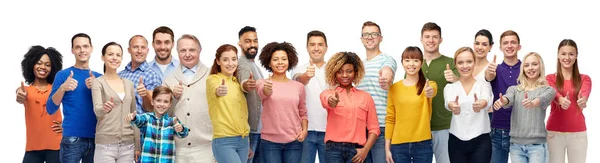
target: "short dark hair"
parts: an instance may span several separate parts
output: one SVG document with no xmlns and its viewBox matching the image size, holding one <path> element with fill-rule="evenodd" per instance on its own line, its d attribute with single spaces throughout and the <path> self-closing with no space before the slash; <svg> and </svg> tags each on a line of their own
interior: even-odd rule
<svg viewBox="0 0 600 163">
<path fill-rule="evenodd" d="M 476 33 L 475 38 L 478 36 L 483 36 L 487 38 L 488 38 L 490 46 L 491 45 L 493 45 L 494 44 L 491 32 L 485 29 L 482 29 L 480 30 Z"/>
<path fill-rule="evenodd" d="M 58 71 L 62 70 L 62 56 L 54 47 L 45 48 L 39 45 L 35 45 L 30 47 L 29 51 L 25 54 L 21 63 L 22 72 L 23 78 L 24 76 L 26 84 L 32 84 L 35 80 L 35 76 L 33 70 L 34 67 L 44 54 L 48 55 L 51 63 L 51 69 L 48 76 L 46 80 L 48 83 L 52 84 L 56 75 Z"/>
<path fill-rule="evenodd" d="M 81 37 L 88 38 L 90 46 L 92 46 L 92 41 L 89 35 L 84 33 L 77 33 L 79 34 L 75 34 L 72 38 L 71 41 L 72 45 L 71 49 L 72 48 L 74 47 L 74 43 L 73 42 L 76 38 Z"/>
<path fill-rule="evenodd" d="M 308 45 L 310 37 L 322 37 L 324 39 L 326 47 L 327 45 L 327 39 L 324 33 L 320 31 L 316 30 L 314 30 L 310 32 L 307 35 L 307 45 Z"/>
<path fill-rule="evenodd" d="M 425 31 L 430 31 L 434 30 L 439 32 L 440 36 L 442 36 L 442 31 L 440 26 L 433 22 L 428 22 L 424 24 L 421 31 L 421 34 L 422 36 Z"/>
<path fill-rule="evenodd" d="M 512 30 L 508 30 L 504 32 L 503 32 L 500 37 L 501 45 L 502 43 L 502 39 L 507 36 L 516 36 L 517 38 L 518 44 L 520 44 L 520 38 L 518 34 L 514 31 Z"/>
<path fill-rule="evenodd" d="M 171 35 L 171 39 L 172 43 L 174 40 L 174 33 L 172 29 L 166 26 L 161 26 L 157 28 L 153 31 L 152 40 L 153 43 L 155 38 L 155 37 L 157 33 L 165 33 Z"/>
<path fill-rule="evenodd" d="M 241 38 L 242 35 L 247 32 L 256 32 L 256 28 L 251 26 L 246 26 L 244 27 L 240 30 L 238 34 L 238 38 Z"/>
<path fill-rule="evenodd" d="M 286 52 L 288 59 L 288 71 L 290 71 L 297 65 L 298 61 L 297 53 L 295 49 L 291 43 L 285 42 L 280 43 L 276 42 L 272 42 L 264 46 L 260 54 L 259 59 L 261 64 L 268 72 L 272 72 L 272 68 L 270 67 L 269 67 L 272 56 L 274 52 L 281 50 Z"/>
<path fill-rule="evenodd" d="M 367 26 L 374 26 L 378 28 L 380 34 L 382 34 L 382 33 L 381 29 L 379 25 L 371 21 L 366 21 L 368 22 L 364 22 L 362 28 L 363 29 Z"/>
<path fill-rule="evenodd" d="M 160 85 L 156 87 L 153 90 L 152 99 L 155 99 L 158 95 L 163 94 L 167 94 L 172 95 L 173 92 L 172 91 L 169 87 L 162 85 Z"/>
</svg>

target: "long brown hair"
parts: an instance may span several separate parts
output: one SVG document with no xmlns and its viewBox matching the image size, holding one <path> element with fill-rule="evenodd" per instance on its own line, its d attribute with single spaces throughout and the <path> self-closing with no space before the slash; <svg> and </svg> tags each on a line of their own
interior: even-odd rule
<svg viewBox="0 0 600 163">
<path fill-rule="evenodd" d="M 410 46 L 406 48 L 402 54 L 402 62 L 404 62 L 404 59 L 418 59 L 422 64 L 423 62 L 423 54 L 419 47 L 414 46 Z M 417 95 L 421 95 L 421 93 L 423 90 L 425 85 L 426 79 L 423 72 L 422 68 L 420 68 L 418 74 L 417 91 Z"/>
<path fill-rule="evenodd" d="M 236 53 L 236 57 L 237 57 L 237 53 L 238 51 L 236 47 L 230 44 L 223 44 L 225 45 L 221 45 L 216 51 L 215 60 L 214 58 L 213 64 L 211 68 L 210 74 L 216 74 L 220 72 L 221 72 L 221 68 L 217 63 L 217 59 L 218 61 L 224 52 L 232 51 Z M 233 76 L 237 76 L 237 69 L 238 71 L 237 67 L 233 74 Z"/>
<path fill-rule="evenodd" d="M 575 61 L 573 65 L 572 74 L 572 78 L 571 76 L 572 83 L 575 89 L 575 92 L 579 92 L 581 88 L 582 82 L 580 74 L 578 67 L 578 61 L 576 58 Z M 558 90 L 559 93 L 563 93 L 564 77 L 562 71 L 562 66 L 559 58 L 557 56 L 557 64 L 556 69 L 557 67 L 556 77 L 556 81 L 555 85 Z M 578 50 L 577 45 L 574 40 L 568 39 L 564 39 L 559 43 L 558 50 L 557 54 L 560 55 L 560 48 L 564 46 L 571 46 L 575 48 L 577 56 L 578 54 Z"/>
</svg>

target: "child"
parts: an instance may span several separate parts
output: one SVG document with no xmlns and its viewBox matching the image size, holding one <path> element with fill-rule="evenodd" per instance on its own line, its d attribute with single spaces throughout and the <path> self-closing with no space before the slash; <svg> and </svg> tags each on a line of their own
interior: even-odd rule
<svg viewBox="0 0 600 163">
<path fill-rule="evenodd" d="M 175 145 L 174 140 L 176 135 L 180 138 L 184 138 L 188 136 L 188 128 L 179 123 L 176 117 L 169 117 L 167 111 L 171 106 L 172 92 L 167 86 L 158 86 L 153 90 L 152 98 L 153 112 L 149 112 L 141 114 L 130 113 L 126 118 L 133 125 L 141 129 L 140 131 L 145 131 L 142 135 L 142 148 L 141 163 L 170 163 L 175 161 Z"/>
</svg>

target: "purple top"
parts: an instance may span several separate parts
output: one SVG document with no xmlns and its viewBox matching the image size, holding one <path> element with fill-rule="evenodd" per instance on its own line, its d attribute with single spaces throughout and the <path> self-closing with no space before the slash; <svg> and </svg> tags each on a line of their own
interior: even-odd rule
<svg viewBox="0 0 600 163">
<path fill-rule="evenodd" d="M 520 72 L 520 68 L 521 62 L 520 60 L 513 66 L 509 66 L 504 62 L 498 65 L 496 72 L 496 78 L 490 82 L 494 96 L 494 101 L 496 101 L 499 97 L 500 92 L 504 95 L 509 87 L 517 84 L 517 79 Z M 505 109 L 503 108 L 498 110 L 494 110 L 491 125 L 492 128 L 502 129 L 506 130 L 510 130 L 510 124 L 511 118 L 512 106 Z"/>
</svg>

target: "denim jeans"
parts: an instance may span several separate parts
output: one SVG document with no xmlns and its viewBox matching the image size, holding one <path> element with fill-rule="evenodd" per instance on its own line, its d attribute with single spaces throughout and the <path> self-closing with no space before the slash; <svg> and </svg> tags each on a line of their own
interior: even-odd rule
<svg viewBox="0 0 600 163">
<path fill-rule="evenodd" d="M 450 163 L 448 151 L 449 129 L 444 129 L 446 130 L 440 130 L 432 131 L 432 139 L 434 155 L 435 157 L 436 163 Z"/>
<path fill-rule="evenodd" d="M 394 162 L 401 163 L 432 163 L 433 157 L 433 149 L 431 140 L 424 140 L 426 141 L 397 144 L 393 144 L 389 147 L 392 154 L 392 158 Z"/>
<path fill-rule="evenodd" d="M 249 135 L 250 141 L 250 150 L 252 150 L 253 154 L 253 156 L 248 159 L 247 163 L 262 163 L 260 151 L 260 143 L 261 141 L 260 134 L 250 133 L 250 137 Z"/>
<path fill-rule="evenodd" d="M 517 144 L 511 143 L 510 147 L 510 151 L 511 163 L 548 163 L 549 161 L 548 147 L 546 143 L 540 144 Z"/>
<path fill-rule="evenodd" d="M 301 160 L 303 144 L 296 140 L 292 142 L 286 143 L 278 143 L 272 142 L 261 138 L 261 144 L 260 146 L 262 158 L 263 163 L 300 163 Z"/>
<path fill-rule="evenodd" d="M 361 148 L 363 147 L 355 143 L 344 143 L 328 141 L 325 145 L 325 154 L 326 162 L 329 163 L 352 163 L 352 159 L 357 153 L 356 147 L 357 148 Z"/>
<path fill-rule="evenodd" d="M 386 163 L 385 152 L 385 127 L 380 127 L 380 134 L 377 138 L 375 142 L 369 152 L 364 162 L 367 163 Z M 368 140 L 368 135 L 369 133 L 367 131 L 367 138 Z"/>
<path fill-rule="evenodd" d="M 491 159 L 491 155 L 492 149 L 491 139 L 488 133 L 484 133 L 470 140 L 466 141 L 461 140 L 452 134 L 449 135 L 449 141 L 448 146 L 449 150 L 449 157 L 451 162 L 470 163 L 489 163 Z"/>
<path fill-rule="evenodd" d="M 510 130 L 491 128 L 490 137 L 491 135 L 492 147 L 492 154 L 491 163 L 506 163 L 508 162 L 508 158 L 510 147 Z"/>
<path fill-rule="evenodd" d="M 232 137 L 225 137 L 213 139 L 212 144 L 212 148 L 213 154 L 217 162 L 230 163 L 246 163 L 248 159 L 249 147 L 249 137 L 236 136 Z"/>
<path fill-rule="evenodd" d="M 318 150 L 319 163 L 326 163 L 325 158 L 325 144 L 324 140 L 325 132 L 313 131 L 308 131 L 308 134 L 306 138 L 303 143 L 303 149 L 301 162 L 304 163 L 315 163 L 316 155 L 316 154 Z"/>
<path fill-rule="evenodd" d="M 79 163 L 80 161 L 83 163 L 93 163 L 94 158 L 95 146 L 95 138 L 88 138 L 69 136 L 63 136 L 61 141 L 60 148 L 60 163 Z"/>
<path fill-rule="evenodd" d="M 23 159 L 23 163 L 44 163 L 42 162 L 51 163 L 59 163 L 59 150 L 37 150 L 35 151 L 26 151 Z"/>
</svg>

